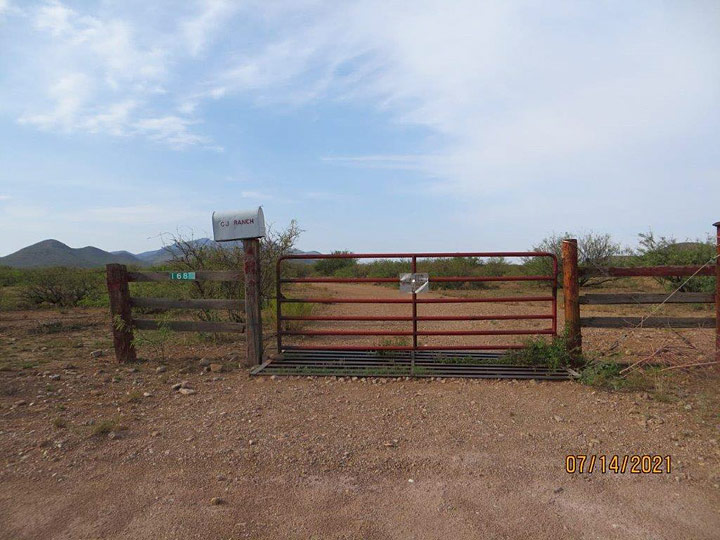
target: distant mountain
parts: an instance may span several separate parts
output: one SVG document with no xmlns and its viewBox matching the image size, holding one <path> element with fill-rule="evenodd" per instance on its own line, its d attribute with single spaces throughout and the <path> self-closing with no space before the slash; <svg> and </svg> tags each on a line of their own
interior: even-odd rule
<svg viewBox="0 0 720 540">
<path fill-rule="evenodd" d="M 72 248 L 61 242 L 51 239 L 42 241 L 22 249 L 5 257 L 0 257 L 0 265 L 23 268 L 54 266 L 61 266 L 89 268 L 102 266 L 109 263 L 117 263 L 131 265 L 141 265 L 143 262 L 128 252 L 110 253 L 91 246 L 80 248 Z"/>
<path fill-rule="evenodd" d="M 177 244 L 172 244 L 156 250 L 148 251 L 133 255 L 146 264 L 151 265 L 161 264 L 172 259 L 173 255 L 180 252 Z M 215 242 L 208 238 L 202 238 L 189 241 L 192 245 L 203 246 L 209 244 L 215 244 Z M 230 242 L 230 244 L 236 244 L 241 245 L 241 242 Z"/>
<path fill-rule="evenodd" d="M 174 254 L 179 253 L 179 248 L 177 244 L 172 244 L 157 250 L 143 252 L 133 255 L 148 265 L 157 265 L 171 260 Z M 238 247 L 242 247 L 242 241 L 232 241 L 219 243 L 206 237 L 189 241 L 190 244 L 197 246 L 204 246 L 209 245 L 227 248 Z M 290 252 L 294 254 L 320 254 L 316 251 L 304 252 L 293 248 Z M 302 261 L 313 263 L 315 261 Z"/>
<path fill-rule="evenodd" d="M 0 257 L 0 266 L 7 266 L 25 268 L 59 266 L 91 268 L 104 266 L 109 263 L 115 263 L 138 266 L 145 266 L 160 265 L 172 259 L 173 254 L 178 252 L 179 248 L 176 244 L 166 246 L 161 249 L 134 254 L 127 251 L 119 251 L 109 252 L 90 246 L 82 248 L 72 248 L 63 243 L 56 240 L 44 240 L 4 257 Z M 203 238 L 190 241 L 196 245 L 202 246 L 210 244 L 226 247 L 241 246 L 242 241 L 226 242 L 219 244 L 208 238 Z M 319 254 L 315 251 L 305 252 L 293 249 L 291 253 L 304 254 Z M 315 261 L 302 261 L 311 263 Z"/>
</svg>

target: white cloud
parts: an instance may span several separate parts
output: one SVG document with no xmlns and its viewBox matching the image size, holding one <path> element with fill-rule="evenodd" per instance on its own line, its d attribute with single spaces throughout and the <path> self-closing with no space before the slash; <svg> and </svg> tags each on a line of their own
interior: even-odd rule
<svg viewBox="0 0 720 540">
<path fill-rule="evenodd" d="M 49 57 L 39 83 L 46 82 L 47 95 L 19 116 L 23 122 L 43 129 L 142 136 L 174 148 L 213 147 L 217 144 L 201 132 L 204 101 L 250 98 L 261 104 L 300 106 L 312 100 L 346 101 L 376 108 L 399 124 L 421 127 L 432 139 L 432 153 L 328 157 L 328 163 L 425 172 L 436 192 L 463 197 L 483 197 L 512 188 L 525 189 L 552 185 L 557 190 L 581 179 L 601 179 L 621 188 L 628 179 L 663 175 L 663 165 L 653 166 L 650 157 L 679 137 L 699 136 L 703 129 L 717 134 L 720 89 L 720 11 L 711 3 L 660 4 L 653 2 L 564 3 L 482 2 L 471 0 L 414 2 L 369 0 L 350 3 L 314 0 L 277 2 L 215 0 L 185 4 L 182 9 L 160 3 L 161 20 L 143 19 L 147 11 L 98 10 L 91 14 L 72 9 L 58 1 L 46 2 L 33 12 L 35 28 L 51 38 L 41 51 L 33 50 L 33 58 Z"/>
<path fill-rule="evenodd" d="M 182 148 L 198 144 L 207 144 L 210 142 L 208 138 L 193 133 L 189 128 L 194 122 L 178 116 L 171 115 L 162 117 L 139 119 L 133 126 L 137 132 L 147 135 L 151 139 L 163 142 L 175 148 Z"/>
<path fill-rule="evenodd" d="M 621 208 L 634 209 L 615 220 L 631 228 L 635 222 L 647 223 L 655 212 L 678 212 L 668 194 L 678 189 L 678 178 L 683 176 L 683 190 L 696 191 L 713 154 L 707 142 L 720 136 L 720 8 L 711 3 L 659 4 L 653 2 L 621 3 L 535 4 L 467 1 L 418 3 L 409 10 L 406 2 L 323 3 L 264 16 L 264 31 L 275 38 L 252 54 L 242 54 L 207 86 L 228 96 L 239 94 L 254 97 L 258 103 L 301 105 L 312 100 L 327 99 L 372 105 L 400 124 L 422 127 L 433 142 L 431 154 L 325 157 L 326 162 L 372 168 L 412 170 L 424 173 L 432 195 L 442 194 L 468 206 L 490 201 L 504 212 L 461 211 L 474 226 L 532 217 L 550 227 L 564 219 L 556 208 L 573 208 L 578 220 L 589 219 L 588 204 L 607 216 Z M 687 198 L 685 219 L 695 219 L 709 198 Z M 720 197 L 715 176 L 707 196 Z"/>
<path fill-rule="evenodd" d="M 63 219 L 68 221 L 105 224 L 112 223 L 135 225 L 159 225 L 176 224 L 182 220 L 195 219 L 205 217 L 207 213 L 175 205 L 142 204 L 138 205 L 90 207 L 78 213 L 63 215 Z"/>
<path fill-rule="evenodd" d="M 0 18 L 4 16 L 4 15 L 21 13 L 21 10 L 8 0 L 0 0 Z M 0 19 L 0 22 L 2 22 L 2 19 Z"/>
<path fill-rule="evenodd" d="M 262 200 L 268 200 L 273 199 L 273 196 L 263 192 L 259 191 L 249 190 L 241 191 L 240 195 L 243 198 Z"/>
<path fill-rule="evenodd" d="M 239 9 L 239 3 L 226 0 L 207 0 L 200 3 L 200 8 L 198 12 L 184 21 L 181 25 L 182 33 L 185 39 L 185 44 L 192 55 L 197 55 L 204 50 L 210 41 L 219 34 L 218 30 L 227 22 L 232 14 Z"/>
<path fill-rule="evenodd" d="M 94 92 L 92 79 L 83 73 L 71 73 L 63 76 L 52 85 L 47 93 L 54 102 L 54 107 L 51 112 L 21 116 L 18 121 L 22 124 L 31 124 L 43 129 L 60 129 L 66 131 L 73 131 L 81 121 L 79 117 L 83 115 L 83 108 Z"/>
<path fill-rule="evenodd" d="M 0 194 L 0 201 L 10 200 L 12 196 Z"/>
<path fill-rule="evenodd" d="M 165 86 L 170 80 L 169 66 L 177 48 L 170 36 L 143 25 L 142 21 L 123 18 L 116 14 L 104 13 L 93 15 L 79 12 L 56 0 L 51 0 L 27 9 L 27 17 L 31 21 L 39 39 L 33 38 L 34 48 L 29 42 L 23 52 L 29 55 L 27 67 L 20 58 L 17 69 L 27 70 L 23 82 L 33 88 L 13 89 L 14 93 L 24 95 L 20 105 L 26 110 L 18 115 L 18 122 L 48 131 L 74 132 L 128 136 L 141 135 L 175 148 L 184 148 L 195 145 L 217 148 L 209 143 L 209 137 L 192 132 L 191 126 L 197 123 L 190 109 L 175 116 L 156 110 L 158 97 L 169 93 Z M 46 89 L 43 95 L 34 91 L 37 87 Z"/>
<path fill-rule="evenodd" d="M 427 170 L 432 162 L 440 159 L 436 156 L 424 155 L 387 155 L 341 156 L 327 156 L 322 158 L 323 161 L 368 168 L 395 169 L 402 170 Z"/>
</svg>

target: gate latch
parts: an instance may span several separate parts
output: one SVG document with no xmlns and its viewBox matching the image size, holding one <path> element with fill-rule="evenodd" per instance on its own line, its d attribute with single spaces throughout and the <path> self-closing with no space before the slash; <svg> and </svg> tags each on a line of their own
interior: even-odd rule
<svg viewBox="0 0 720 540">
<path fill-rule="evenodd" d="M 429 289 L 429 273 L 404 273 L 399 275 L 400 288 L 400 292 L 407 293 L 418 293 L 427 292 Z"/>
</svg>

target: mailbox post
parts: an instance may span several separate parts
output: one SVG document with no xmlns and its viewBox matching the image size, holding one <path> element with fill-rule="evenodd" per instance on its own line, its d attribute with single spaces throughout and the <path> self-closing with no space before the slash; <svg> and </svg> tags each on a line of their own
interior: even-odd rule
<svg viewBox="0 0 720 540">
<path fill-rule="evenodd" d="M 259 239 L 265 236 L 266 232 L 263 212 L 261 207 L 254 210 L 229 212 L 214 212 L 212 217 L 213 225 L 214 240 L 220 242 L 242 240 L 243 244 L 244 258 L 245 307 L 246 321 L 246 357 L 248 365 L 258 365 L 262 363 L 262 325 L 260 303 L 260 285 L 261 281 L 260 266 L 260 246 Z"/>
</svg>

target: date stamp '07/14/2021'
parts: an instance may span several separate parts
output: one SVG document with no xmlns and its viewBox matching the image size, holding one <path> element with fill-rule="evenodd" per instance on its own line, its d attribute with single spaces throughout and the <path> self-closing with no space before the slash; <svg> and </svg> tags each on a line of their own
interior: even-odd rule
<svg viewBox="0 0 720 540">
<path fill-rule="evenodd" d="M 619 474 L 669 474 L 671 470 L 671 456 L 646 454 L 634 455 L 573 454 L 565 456 L 565 471 L 570 474 L 614 473 Z"/>
</svg>

